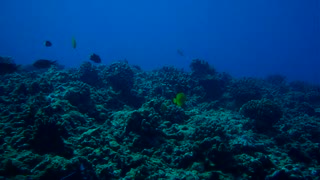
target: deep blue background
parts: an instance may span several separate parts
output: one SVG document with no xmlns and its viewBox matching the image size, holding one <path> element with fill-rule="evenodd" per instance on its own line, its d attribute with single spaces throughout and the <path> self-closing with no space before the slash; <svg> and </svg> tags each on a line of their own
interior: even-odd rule
<svg viewBox="0 0 320 180">
<path fill-rule="evenodd" d="M 13 56 L 16 63 L 28 64 L 37 59 L 44 58 L 57 60 L 62 64 L 69 66 L 77 66 L 88 59 L 89 55 L 93 52 L 100 55 L 104 64 L 109 64 L 113 61 L 127 59 L 129 63 L 139 65 L 146 70 L 158 68 L 164 65 L 173 65 L 179 68 L 187 69 L 192 58 L 201 58 L 208 61 L 219 71 L 225 71 L 237 76 L 255 76 L 262 77 L 272 73 L 280 73 L 285 75 L 291 80 L 307 80 L 313 83 L 320 83 L 320 46 L 319 19 L 320 9 L 318 0 L 160 0 L 38 0 L 0 0 L 0 56 Z M 71 40 L 74 35 L 78 45 L 76 49 L 72 49 Z M 43 45 L 44 40 L 49 40 L 54 44 L 49 49 Z M 177 49 L 183 50 L 185 57 L 179 56 Z"/>
</svg>

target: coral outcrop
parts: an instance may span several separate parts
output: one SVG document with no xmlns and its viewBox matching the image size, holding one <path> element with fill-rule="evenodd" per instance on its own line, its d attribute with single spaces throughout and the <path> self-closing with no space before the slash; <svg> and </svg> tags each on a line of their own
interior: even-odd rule
<svg viewBox="0 0 320 180">
<path fill-rule="evenodd" d="M 17 65 L 11 64 L 12 69 L 0 75 L 0 179 L 93 179 L 214 179 L 244 179 L 248 180 L 265 179 L 319 179 L 320 169 L 319 129 L 320 125 L 320 87 L 301 82 L 286 82 L 285 76 L 271 75 L 265 79 L 247 78 L 235 78 L 225 73 L 218 72 L 205 60 L 194 60 L 191 64 L 191 73 L 172 67 L 164 67 L 151 71 L 144 71 L 125 62 L 116 62 L 109 65 L 96 65 L 86 62 L 78 68 L 62 69 L 55 66 L 43 69 L 24 68 L 17 71 Z M 174 103 L 178 93 L 183 93 L 183 101 Z"/>
</svg>

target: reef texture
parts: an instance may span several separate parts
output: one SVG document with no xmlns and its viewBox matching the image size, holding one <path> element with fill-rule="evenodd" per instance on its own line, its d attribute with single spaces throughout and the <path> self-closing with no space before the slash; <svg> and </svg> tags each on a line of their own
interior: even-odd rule
<svg viewBox="0 0 320 180">
<path fill-rule="evenodd" d="M 297 180 L 320 179 L 320 87 L 297 81 L 289 83 L 281 75 L 274 75 L 264 79 L 246 78 L 236 79 L 225 73 L 218 72 L 206 62 L 202 60 L 193 60 L 190 66 L 192 72 L 185 72 L 170 66 L 148 72 L 143 71 L 137 66 L 132 66 L 125 62 L 115 62 L 108 66 L 104 65 L 95 66 L 87 62 L 76 69 L 58 69 L 54 67 L 44 70 L 15 71 L 18 66 L 2 58 L 1 63 L 10 68 L 0 75 L 0 179 L 82 180 L 107 179 L 177 179 L 190 180 L 205 179 L 256 180 L 260 179 L 275 180 Z M 187 99 L 181 108 L 172 102 L 178 93 L 184 93 Z"/>
</svg>

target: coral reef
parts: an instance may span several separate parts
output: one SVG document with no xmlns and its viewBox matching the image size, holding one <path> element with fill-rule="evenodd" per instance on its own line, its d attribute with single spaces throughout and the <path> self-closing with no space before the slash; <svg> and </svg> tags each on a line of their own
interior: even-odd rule
<svg viewBox="0 0 320 180">
<path fill-rule="evenodd" d="M 249 78 L 241 78 L 243 79 L 236 80 L 231 84 L 229 90 L 231 95 L 234 100 L 236 107 L 240 107 L 245 103 L 251 100 L 257 100 L 261 98 L 262 96 L 262 88 L 260 84 L 259 86 L 259 82 L 257 79 Z"/>
<path fill-rule="evenodd" d="M 17 72 L 17 65 L 11 62 L 12 71 L 1 71 L 0 80 L 0 179 L 84 179 L 241 179 L 251 180 L 262 179 L 319 179 L 320 169 L 320 139 L 320 87 L 302 82 L 286 82 L 285 76 L 277 75 L 270 76 L 265 79 L 245 78 L 237 79 L 225 73 L 218 72 L 205 61 L 197 59 L 191 62 L 191 73 L 170 66 L 147 72 L 136 66 L 132 66 L 126 62 L 115 62 L 109 65 L 94 65 L 87 62 L 75 69 L 64 69 L 54 66 L 43 69 L 24 68 Z M 173 99 L 183 92 L 181 105 L 174 104 Z"/>
<path fill-rule="evenodd" d="M 16 65 L 11 57 L 6 57 L 0 56 L 0 75 L 9 74 L 17 71 L 19 66 L 20 65 Z"/>
<path fill-rule="evenodd" d="M 260 130 L 265 130 L 272 127 L 272 125 L 279 121 L 282 116 L 282 111 L 280 107 L 276 104 L 270 100 L 266 99 L 261 99 L 263 100 L 252 100 L 244 104 L 240 109 L 240 113 L 247 117 L 251 118 L 254 122 L 255 127 Z"/>
<path fill-rule="evenodd" d="M 129 93 L 133 86 L 134 82 L 134 73 L 130 66 L 126 63 L 122 62 L 117 62 L 113 63 L 105 69 L 104 74 L 106 75 L 104 75 L 106 79 L 108 84 L 116 91 L 119 91 L 124 94 Z"/>
</svg>

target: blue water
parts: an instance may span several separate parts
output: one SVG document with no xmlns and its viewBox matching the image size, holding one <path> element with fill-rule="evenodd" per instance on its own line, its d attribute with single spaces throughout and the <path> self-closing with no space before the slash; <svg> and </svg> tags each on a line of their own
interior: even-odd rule
<svg viewBox="0 0 320 180">
<path fill-rule="evenodd" d="M 94 53 L 99 54 L 105 64 L 109 64 L 113 61 L 127 59 L 130 64 L 140 65 L 144 70 L 150 70 L 166 65 L 171 65 L 188 70 L 190 61 L 195 58 L 205 59 L 219 71 L 225 71 L 237 77 L 246 76 L 264 77 L 269 74 L 279 73 L 287 76 L 289 80 L 303 80 L 315 83 L 320 83 L 320 35 L 319 21 L 320 11 L 319 0 L 175 0 L 47 0 L 31 0 L 27 1 L 17 0 L 1 0 L 0 5 L 0 56 L 12 56 L 17 64 L 29 64 L 38 59 L 53 59 L 68 67 L 78 66 L 89 59 L 89 54 Z M 43 45 L 44 40 L 50 40 L 54 45 L 48 48 Z M 77 40 L 77 48 L 73 49 L 71 43 L 72 36 Z M 177 48 L 183 52 L 184 56 L 177 54 Z"/>
</svg>

